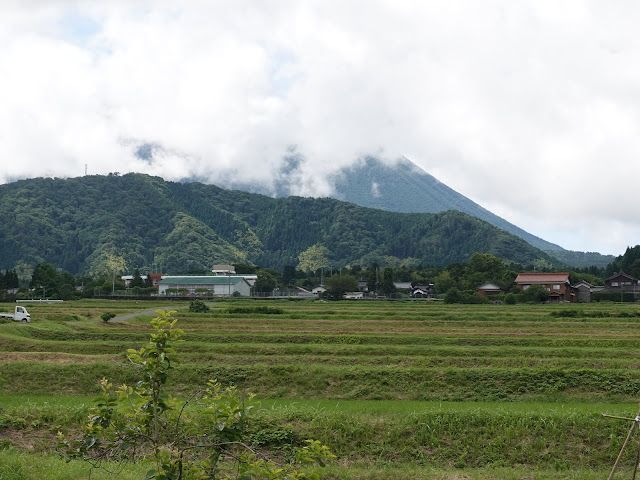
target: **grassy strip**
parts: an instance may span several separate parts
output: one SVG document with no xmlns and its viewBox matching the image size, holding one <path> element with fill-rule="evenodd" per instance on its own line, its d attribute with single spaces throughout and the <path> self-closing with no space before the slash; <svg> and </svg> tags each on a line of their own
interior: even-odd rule
<svg viewBox="0 0 640 480">
<path fill-rule="evenodd" d="M 358 467 L 347 468 L 333 467 L 328 467 L 325 478 L 327 480 L 471 480 L 600 480 L 606 477 L 609 472 L 605 470 L 582 469 L 560 470 L 533 470 L 528 467 L 461 469 L 441 469 L 415 466 L 411 465 L 383 464 L 374 464 Z M 619 471 L 620 478 L 630 478 L 631 468 Z"/>
<path fill-rule="evenodd" d="M 527 356 L 509 357 L 479 357 L 445 358 L 438 356 L 395 356 L 387 355 L 371 356 L 301 356 L 291 355 L 287 356 L 263 354 L 247 355 L 224 355 L 212 353 L 182 354 L 184 363 L 202 363 L 232 366 L 242 366 L 253 363 L 269 365 L 284 365 L 300 363 L 337 366 L 353 366 L 357 364 L 372 366 L 423 368 L 500 368 L 569 369 L 606 369 L 611 370 L 640 369 L 640 360 L 598 358 L 582 359 L 569 359 L 544 356 L 540 358 Z M 50 352 L 16 352 L 8 353 L 0 352 L 0 362 L 15 361 L 68 362 L 82 363 L 111 361 L 116 362 L 122 361 L 124 355 L 90 355 Z"/>
<path fill-rule="evenodd" d="M 580 369 L 570 370 L 561 369 L 445 368 L 439 369 L 375 366 L 337 366 L 300 364 L 280 365 L 255 364 L 251 365 L 183 364 L 177 367 L 171 387 L 176 391 L 189 391 L 200 387 L 208 379 L 217 379 L 223 383 L 235 385 L 264 397 L 286 397 L 340 399 L 400 399 L 407 400 L 474 401 L 577 400 L 605 398 L 611 401 L 633 401 L 640 393 L 640 372 L 625 370 Z M 124 364 L 118 365 L 111 362 L 83 363 L 8 362 L 3 365 L 3 375 L 7 381 L 5 389 L 9 393 L 73 394 L 92 394 L 97 392 L 97 380 L 105 377 L 117 383 L 133 384 L 140 373 Z"/>
<path fill-rule="evenodd" d="M 526 467 L 503 468 L 461 469 L 442 469 L 390 463 L 392 464 L 372 464 L 349 467 L 337 466 L 330 466 L 325 473 L 325 480 L 497 480 L 546 480 L 552 478 L 556 480 L 593 480 L 605 478 L 608 473 L 606 469 L 539 470 L 533 471 Z M 76 461 L 68 463 L 54 455 L 43 456 L 11 449 L 1 450 L 0 477 L 4 480 L 84 480 L 89 478 L 89 465 Z M 123 470 L 118 472 L 117 478 L 124 480 L 137 480 L 141 478 L 148 467 L 144 465 L 129 465 Z M 90 478 L 94 480 L 105 480 L 114 478 L 114 476 L 102 470 L 92 470 Z M 630 469 L 625 469 L 619 473 L 621 478 L 629 478 Z"/>
<path fill-rule="evenodd" d="M 93 480 L 104 480 L 116 478 L 124 480 L 138 480 L 144 477 L 144 473 L 148 470 L 148 466 L 142 465 L 128 465 L 126 469 L 118 471 L 117 478 L 112 474 L 100 469 L 90 470 L 90 466 L 86 463 L 78 461 L 66 463 L 65 460 L 54 454 L 44 456 L 17 450 L 13 448 L 0 450 L 0 479 L 6 480 L 85 480 L 89 477 Z M 119 469 L 117 465 L 110 465 L 115 470 Z"/>
<path fill-rule="evenodd" d="M 259 400 L 261 409 L 285 413 L 290 410 L 308 415 L 319 411 L 336 412 L 340 411 L 376 415 L 404 415 L 408 413 L 433 412 L 467 412 L 505 414 L 518 414 L 525 412 L 561 416 L 568 414 L 599 414 L 603 412 L 624 416 L 634 415 L 638 408 L 637 402 L 614 403 L 596 402 L 479 402 L 413 401 L 381 400 L 342 400 L 286 398 L 263 398 L 255 397 Z M 6 394 L 0 395 L 0 410 L 15 412 L 37 412 L 41 409 L 49 409 L 88 408 L 96 397 L 91 395 L 64 395 Z"/>
<path fill-rule="evenodd" d="M 496 334 L 486 335 L 470 335 L 464 332 L 454 335 L 437 334 L 431 335 L 422 335 L 414 333 L 405 335 L 359 335 L 346 333 L 341 335 L 313 334 L 247 333 L 211 331 L 210 333 L 189 333 L 188 338 L 190 342 L 199 342 L 229 344 L 237 343 L 254 344 L 278 344 L 383 345 L 395 346 L 402 345 L 424 346 L 525 347 L 548 348 L 600 348 L 635 349 L 640 346 L 640 336 L 616 336 L 610 337 L 593 335 L 582 337 L 566 337 L 549 334 L 549 336 L 500 336 Z M 23 337 L 47 341 L 97 342 L 114 341 L 125 343 L 141 343 L 149 336 L 147 331 L 116 331 L 78 332 L 25 327 L 21 331 Z M 16 336 L 1 335 L 8 339 Z"/>
<path fill-rule="evenodd" d="M 463 345 L 459 346 L 435 345 L 399 345 L 379 344 L 367 345 L 344 343 L 337 344 L 281 343 L 223 343 L 197 342 L 190 339 L 183 347 L 185 359 L 205 360 L 213 354 L 228 355 L 249 355 L 298 356 L 363 357 L 352 361 L 363 360 L 368 363 L 368 357 L 383 356 L 392 357 L 438 358 L 443 366 L 449 360 L 455 365 L 455 359 L 464 358 L 503 358 L 507 361 L 525 358 L 533 360 L 562 359 L 569 361 L 602 361 L 615 359 L 622 366 L 626 365 L 633 367 L 640 359 L 640 351 L 616 348 L 570 347 L 492 346 Z M 127 341 L 126 335 L 119 341 L 47 341 L 6 335 L 0 337 L 0 351 L 9 352 L 61 352 L 81 354 L 121 353 L 132 345 L 137 345 L 135 341 Z"/>
<path fill-rule="evenodd" d="M 249 434 L 253 446 L 266 449 L 285 450 L 307 438 L 316 438 L 327 444 L 340 457 L 340 464 L 349 468 L 365 465 L 410 465 L 433 469 L 528 466 L 533 469 L 551 469 L 561 471 L 581 467 L 601 468 L 612 463 L 629 426 L 624 422 L 604 418 L 589 405 L 558 405 L 534 406 L 530 411 L 526 405 L 466 404 L 406 404 L 398 402 L 347 402 L 317 407 L 310 403 L 277 403 L 261 410 Z M 36 438 L 41 441 L 29 447 L 35 451 L 43 452 L 55 442 L 55 432 L 60 429 L 73 430 L 86 420 L 87 403 L 27 404 L 3 408 L 1 417 L 5 424 L 0 437 L 18 439 L 17 443 Z M 633 406 L 603 406 L 603 411 L 630 416 Z M 629 451 L 623 460 L 628 465 L 634 452 Z"/>
</svg>

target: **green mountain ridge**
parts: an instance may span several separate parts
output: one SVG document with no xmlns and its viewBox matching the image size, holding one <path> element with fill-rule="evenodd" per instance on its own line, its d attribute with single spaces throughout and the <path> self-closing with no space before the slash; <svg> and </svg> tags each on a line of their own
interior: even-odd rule
<svg viewBox="0 0 640 480">
<path fill-rule="evenodd" d="M 490 223 L 523 239 L 535 247 L 544 251 L 557 260 L 564 264 L 582 268 L 591 266 L 606 267 L 616 257 L 595 252 L 581 252 L 567 250 L 532 234 L 496 215 L 439 181 L 406 158 L 399 160 L 395 165 L 387 165 L 373 157 L 367 157 L 360 162 L 342 170 L 332 178 L 337 198 L 364 206 L 399 212 L 424 212 L 435 213 L 452 209 L 460 211 Z"/>
<path fill-rule="evenodd" d="M 388 164 L 370 156 L 361 159 L 350 166 L 343 168 L 328 178 L 334 190 L 330 197 L 367 207 L 403 213 L 438 213 L 450 210 L 457 210 L 485 221 L 523 239 L 533 246 L 542 250 L 561 263 L 577 267 L 587 267 L 591 266 L 606 267 L 615 257 L 611 255 L 602 255 L 596 252 L 582 252 L 570 251 L 536 236 L 498 216 L 441 182 L 406 158 L 402 158 L 393 164 Z M 228 182 L 230 188 L 275 196 L 281 198 L 289 196 L 294 192 L 302 176 L 301 169 L 305 158 L 297 153 L 283 158 L 282 167 L 276 171 L 273 186 L 269 187 L 263 185 Z"/>
<path fill-rule="evenodd" d="M 141 174 L 114 175 L 90 176 L 66 179 L 34 178 L 0 186 L 0 269 L 17 267 L 28 270 L 40 262 L 47 261 L 74 274 L 107 272 L 109 255 L 123 256 L 129 268 L 151 269 L 155 265 L 165 273 L 207 270 L 215 263 L 254 263 L 264 267 L 281 268 L 286 265 L 298 265 L 298 256 L 312 245 L 321 244 L 329 248 L 331 264 L 336 267 L 352 264 L 387 263 L 391 261 L 438 266 L 464 261 L 474 252 L 490 253 L 510 261 L 527 264 L 541 258 L 552 264 L 553 258 L 519 238 L 478 219 L 456 211 L 435 213 L 399 213 L 368 208 L 333 199 L 317 199 L 296 197 L 275 198 L 198 183 L 175 183 Z"/>
<path fill-rule="evenodd" d="M 490 223 L 523 239 L 535 247 L 545 251 L 564 250 L 561 246 L 551 243 L 525 231 L 494 214 L 438 180 L 407 159 L 402 159 L 393 165 L 388 165 L 372 157 L 368 157 L 348 168 L 343 169 L 333 178 L 337 198 L 364 206 L 398 212 L 435 213 L 448 210 L 457 210 Z"/>
</svg>

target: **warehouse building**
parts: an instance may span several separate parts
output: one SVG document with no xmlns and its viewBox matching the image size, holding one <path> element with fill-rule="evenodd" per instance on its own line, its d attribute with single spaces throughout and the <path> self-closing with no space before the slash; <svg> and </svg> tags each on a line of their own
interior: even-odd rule
<svg viewBox="0 0 640 480">
<path fill-rule="evenodd" d="M 162 280 L 158 283 L 158 291 L 159 295 L 171 295 L 198 294 L 218 296 L 250 296 L 251 292 L 251 286 L 245 277 L 239 276 L 207 275 L 209 276 L 163 276 Z"/>
</svg>

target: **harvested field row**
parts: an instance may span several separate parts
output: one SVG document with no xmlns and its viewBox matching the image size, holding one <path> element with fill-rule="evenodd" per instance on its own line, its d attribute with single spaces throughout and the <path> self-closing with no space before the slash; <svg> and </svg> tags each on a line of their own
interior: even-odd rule
<svg viewBox="0 0 640 480">
<path fill-rule="evenodd" d="M 543 336 L 529 331 L 515 332 L 511 335 L 489 334 L 481 335 L 461 332 L 447 333 L 406 334 L 389 332 L 385 335 L 378 334 L 364 335 L 345 332 L 344 334 L 266 333 L 255 332 L 241 333 L 237 331 L 220 331 L 211 326 L 214 331 L 190 333 L 189 340 L 197 342 L 224 343 L 301 343 L 324 344 L 425 345 L 468 345 L 487 346 L 492 345 L 550 347 L 582 347 L 625 348 L 634 349 L 640 347 L 640 334 L 628 335 L 614 335 L 595 332 L 583 335 L 575 334 L 559 335 L 556 331 Z M 146 339 L 147 333 L 141 329 L 124 331 L 108 330 L 79 332 L 59 329 L 50 330 L 25 326 L 19 331 L 15 331 L 21 335 L 6 335 L 43 340 L 62 341 L 128 341 L 140 343 Z M 0 336 L 4 336 L 1 328 Z"/>
<path fill-rule="evenodd" d="M 264 397 L 347 399 L 379 399 L 463 401 L 497 400 L 510 401 L 586 401 L 596 399 L 613 402 L 630 401 L 640 396 L 640 372 L 627 370 L 503 368 L 434 368 L 375 366 L 339 366 L 327 364 L 289 364 L 275 365 L 254 362 L 244 365 L 206 364 L 183 364 L 177 367 L 171 388 L 180 393 L 200 388 L 206 379 L 216 379 L 225 384 L 231 384 Z M 125 364 L 124 359 L 121 364 L 110 362 L 81 363 L 31 362 L 8 362 L 3 365 L 3 375 L 7 380 L 6 392 L 10 393 L 69 394 L 86 395 L 98 392 L 97 380 L 106 377 L 116 383 L 134 384 L 139 373 Z"/>
<path fill-rule="evenodd" d="M 180 365 L 171 373 L 169 387 L 173 393 L 190 395 L 211 378 L 257 393 L 267 407 L 262 411 L 252 441 L 263 448 L 285 449 L 309 436 L 328 443 L 341 459 L 329 478 L 403 478 L 395 476 L 367 476 L 361 466 L 384 465 L 395 473 L 411 468 L 435 470 L 405 478 L 528 478 L 564 478 L 581 479 L 602 477 L 583 470 L 570 477 L 562 474 L 585 466 L 602 474 L 613 461 L 629 425 L 600 417 L 603 410 L 627 416 L 635 415 L 635 402 L 640 396 L 640 332 L 637 305 L 471 305 L 453 306 L 423 302 L 262 302 L 234 300 L 214 302 L 210 313 L 188 313 L 188 302 L 164 303 L 165 308 L 178 310 L 179 327 L 185 329 L 185 342 L 179 345 Z M 116 383 L 135 384 L 140 373 L 131 367 L 124 354 L 127 348 L 139 348 L 148 340 L 150 315 L 143 313 L 156 305 L 131 302 L 84 301 L 76 303 L 28 306 L 34 321 L 30 324 L 0 323 L 0 370 L 6 381 L 0 399 L 0 440 L 9 438 L 20 451 L 46 452 L 46 435 L 54 435 L 60 425 L 78 429 L 87 411 L 69 399 L 69 406 L 54 401 L 57 395 L 92 396 L 98 391 L 97 383 L 103 376 Z M 24 410 L 22 404 L 3 400 L 34 393 L 49 395 L 48 405 Z M 106 311 L 120 315 L 141 313 L 121 323 L 103 323 L 99 316 Z M 258 307 L 282 310 L 277 314 L 229 313 Z M 483 469 L 504 469 L 496 476 L 475 473 Z M 461 472 L 457 477 L 438 474 L 447 469 Z M 583 402 L 582 406 L 571 409 L 564 402 Z M 477 402 L 500 402 L 476 408 Z M 553 407 L 540 407 L 547 404 L 524 402 L 555 402 Z M 593 402 L 607 402 L 611 410 Z M 506 476 L 508 472 L 520 472 L 519 476 Z"/>
<path fill-rule="evenodd" d="M 604 409 L 603 404 L 590 409 L 582 405 L 571 405 L 561 408 L 551 405 L 530 409 L 503 408 L 499 404 L 472 406 L 461 409 L 451 404 L 412 404 L 416 410 L 403 409 L 401 413 L 393 413 L 393 403 L 382 403 L 391 409 L 386 411 L 378 407 L 369 411 L 366 402 L 349 402 L 345 404 L 314 406 L 310 403 L 281 403 L 259 410 L 257 420 L 248 437 L 255 447 L 282 448 L 301 444 L 305 438 L 316 438 L 329 446 L 338 455 L 343 466 L 351 466 L 372 461 L 399 464 L 409 463 L 422 467 L 440 465 L 461 468 L 473 468 L 515 465 L 533 468 L 555 466 L 562 470 L 572 468 L 595 468 L 611 463 L 620 448 L 626 432 L 626 424 L 603 418 L 597 408 Z M 29 445 L 35 453 L 46 453 L 49 449 L 43 438 L 55 438 L 55 431 L 47 431 L 46 425 L 61 425 L 68 429 L 79 428 L 87 415 L 89 403 L 83 405 L 46 403 L 38 405 L 24 399 L 15 406 L 5 408 L 4 418 L 22 418 L 29 427 L 18 430 L 9 427 L 3 435 L 17 445 Z M 606 411 L 620 415 L 631 415 L 633 407 L 627 406 Z M 624 458 L 625 463 L 632 460 L 632 450 Z"/>
<path fill-rule="evenodd" d="M 389 355 L 402 354 L 421 356 L 447 355 L 453 357 L 487 356 L 500 357 L 517 357 L 523 355 L 537 357 L 570 358 L 616 358 L 633 362 L 638 359 L 639 353 L 635 342 L 596 340 L 591 339 L 581 348 L 581 342 L 545 341 L 511 341 L 507 343 L 489 342 L 478 339 L 438 339 L 436 343 L 430 343 L 425 339 L 406 344 L 400 342 L 391 344 L 377 343 L 365 338 L 340 338 L 333 342 L 327 337 L 310 339 L 277 337 L 269 339 L 262 337 L 244 338 L 245 342 L 240 343 L 243 338 L 216 337 L 206 338 L 200 337 L 189 345 L 190 352 L 200 353 L 214 352 L 248 354 L 264 352 L 304 355 L 321 354 L 343 356 Z M 101 336 L 93 342 L 83 339 L 70 341 L 58 340 L 54 341 L 34 339 L 0 337 L 0 351 L 38 351 L 49 352 L 53 351 L 90 354 L 118 353 L 141 344 L 125 336 L 119 337 Z M 296 340 L 300 343 L 287 343 L 286 340 Z M 271 339 L 274 343 L 263 343 Z M 324 349 L 334 349 L 328 353 Z"/>
<path fill-rule="evenodd" d="M 614 355 L 610 357 L 591 357 L 583 359 L 556 357 L 546 355 L 541 357 L 521 356 L 492 357 L 488 356 L 443 357 L 435 354 L 427 355 L 327 355 L 323 356 L 311 355 L 280 355 L 258 351 L 244 355 L 237 354 L 233 355 L 212 352 L 206 353 L 190 353 L 181 355 L 184 363 L 205 363 L 236 366 L 257 363 L 268 365 L 285 365 L 302 363 L 347 366 L 361 365 L 368 366 L 408 367 L 433 368 L 437 367 L 470 368 L 493 368 L 606 369 L 610 370 L 623 369 L 633 369 L 640 370 L 640 359 L 622 359 Z M 12 351 L 0 352 L 0 362 L 25 361 L 64 363 L 89 363 L 110 361 L 120 362 L 125 358 L 125 354 L 89 354 L 93 349 L 85 348 L 86 354 L 79 354 L 77 349 L 73 349 L 74 353 L 31 351 Z M 121 351 L 114 347 L 114 352 Z"/>
</svg>

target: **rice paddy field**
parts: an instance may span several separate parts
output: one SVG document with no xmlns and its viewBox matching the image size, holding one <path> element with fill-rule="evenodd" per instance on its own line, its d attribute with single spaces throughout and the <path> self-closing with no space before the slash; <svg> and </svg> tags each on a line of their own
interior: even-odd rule
<svg viewBox="0 0 640 480">
<path fill-rule="evenodd" d="M 5 379 L 0 395 L 0 479 L 88 479 L 88 466 L 80 462 L 67 463 L 55 453 L 56 431 L 78 431 L 104 376 L 115 383 L 135 383 L 138 374 L 127 363 L 124 351 L 141 346 L 148 338 L 154 308 L 174 310 L 186 337 L 179 350 L 182 363 L 175 370 L 169 385 L 173 393 L 188 395 L 213 378 L 257 395 L 262 405 L 249 437 L 254 444 L 277 452 L 313 437 L 328 445 L 338 458 L 325 472 L 328 479 L 407 479 L 470 480 L 501 479 L 606 479 L 630 426 L 630 422 L 602 417 L 602 413 L 635 418 L 640 398 L 640 304 L 548 305 L 446 305 L 434 302 L 345 301 L 341 302 L 228 300 L 212 302 L 208 313 L 188 313 L 188 303 L 86 300 L 59 304 L 27 304 L 33 323 L 0 322 L 0 375 Z M 637 431 L 632 448 L 625 450 L 618 478 L 630 478 L 640 435 Z M 133 466 L 116 478 L 144 478 L 140 467 Z M 103 323 L 99 316 L 107 311 L 127 317 L 122 321 Z M 94 470 L 91 479 L 115 478 Z M 15 305 L 4 304 L 0 311 L 11 311 Z"/>
</svg>

